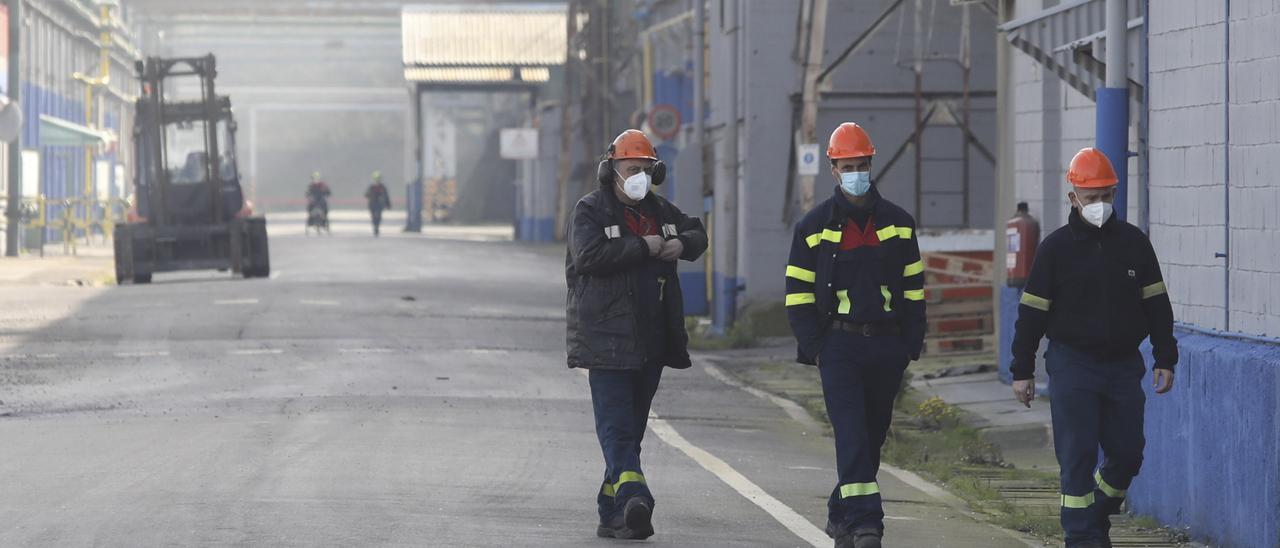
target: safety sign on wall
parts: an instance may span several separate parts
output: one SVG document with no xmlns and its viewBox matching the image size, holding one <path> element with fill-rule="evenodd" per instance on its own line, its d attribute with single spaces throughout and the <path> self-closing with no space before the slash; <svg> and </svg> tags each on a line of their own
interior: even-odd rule
<svg viewBox="0 0 1280 548">
<path fill-rule="evenodd" d="M 500 157 L 504 159 L 519 160 L 526 160 L 538 158 L 538 134 L 536 128 L 503 128 L 500 133 Z"/>
<path fill-rule="evenodd" d="M 819 145 L 815 143 L 803 143 L 797 145 L 796 157 L 797 159 L 797 174 L 804 176 L 816 176 L 819 172 Z"/>
<path fill-rule="evenodd" d="M 668 141 L 674 139 L 678 133 L 681 125 L 681 119 L 679 111 L 674 105 L 666 104 L 661 104 L 653 107 L 648 116 L 648 124 L 651 130 L 660 138 Z"/>
</svg>

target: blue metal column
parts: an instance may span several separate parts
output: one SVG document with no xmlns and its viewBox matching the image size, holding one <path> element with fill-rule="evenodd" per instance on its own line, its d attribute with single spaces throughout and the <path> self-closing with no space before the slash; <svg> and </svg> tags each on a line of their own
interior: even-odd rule
<svg viewBox="0 0 1280 548">
<path fill-rule="evenodd" d="M 1106 0 L 1106 72 L 1105 87 L 1097 89 L 1096 128 L 1096 145 L 1110 160 L 1119 180 L 1114 207 L 1118 219 L 1123 220 L 1127 218 L 1128 187 L 1127 180 L 1129 113 L 1127 31 L 1128 27 L 1127 0 Z"/>
<path fill-rule="evenodd" d="M 1127 165 L 1128 161 L 1129 94 L 1127 88 L 1113 88 L 1105 87 L 1097 89 L 1096 126 L 1097 130 L 1096 145 L 1108 158 L 1116 172 L 1119 181 L 1114 206 L 1116 214 L 1121 221 L 1126 219 L 1128 195 Z"/>
</svg>

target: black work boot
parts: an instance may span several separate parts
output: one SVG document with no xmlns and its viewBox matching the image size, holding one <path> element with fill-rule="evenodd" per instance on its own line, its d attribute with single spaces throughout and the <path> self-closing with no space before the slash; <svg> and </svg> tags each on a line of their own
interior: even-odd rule
<svg viewBox="0 0 1280 548">
<path fill-rule="evenodd" d="M 853 535 L 854 539 L 854 548 L 882 548 L 881 540 L 883 535 L 879 529 L 871 528 L 862 528 L 854 531 Z"/>
<path fill-rule="evenodd" d="M 640 497 L 632 497 L 625 505 L 623 514 L 625 526 L 632 534 L 631 539 L 647 539 L 655 533 L 652 524 L 652 504 Z"/>
<path fill-rule="evenodd" d="M 850 533 L 838 533 L 835 539 L 835 548 L 881 548 L 882 533 L 879 529 L 871 528 L 860 528 Z"/>
</svg>

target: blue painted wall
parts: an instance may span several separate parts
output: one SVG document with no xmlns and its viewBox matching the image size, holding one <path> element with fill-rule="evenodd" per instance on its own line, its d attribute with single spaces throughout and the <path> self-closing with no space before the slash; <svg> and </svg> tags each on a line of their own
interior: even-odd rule
<svg viewBox="0 0 1280 548">
<path fill-rule="evenodd" d="M 1148 400 L 1145 420 L 1147 445 L 1143 470 L 1130 489 L 1130 505 L 1138 514 L 1149 515 L 1166 524 L 1190 528 L 1194 536 L 1218 546 L 1241 548 L 1280 548 L 1280 346 L 1241 341 L 1186 331 L 1178 332 L 1180 355 L 1174 392 L 1156 396 L 1147 382 Z M 1150 344 L 1144 344 L 1147 363 L 1151 363 Z"/>
</svg>

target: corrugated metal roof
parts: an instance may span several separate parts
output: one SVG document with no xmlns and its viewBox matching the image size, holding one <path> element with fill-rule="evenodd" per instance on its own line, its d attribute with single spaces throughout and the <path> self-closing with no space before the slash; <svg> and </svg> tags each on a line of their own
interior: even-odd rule
<svg viewBox="0 0 1280 548">
<path fill-rule="evenodd" d="M 496 82 L 519 82 L 540 83 L 547 82 L 550 78 L 550 69 L 543 67 L 524 67 L 518 70 L 508 67 L 405 67 L 404 71 L 406 80 L 420 82 L 464 83 L 473 82 L 483 83 Z"/>
<path fill-rule="evenodd" d="M 493 66 L 553 66 L 564 64 L 567 47 L 567 7 L 563 4 L 489 5 L 440 5 L 406 6 L 402 13 L 403 61 L 406 67 Z"/>
</svg>

